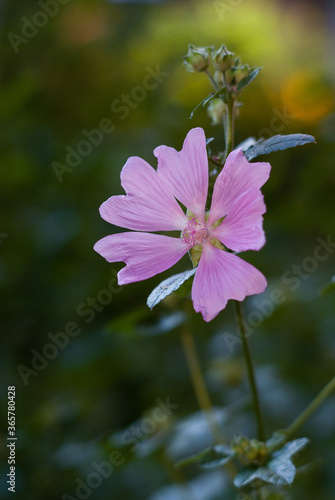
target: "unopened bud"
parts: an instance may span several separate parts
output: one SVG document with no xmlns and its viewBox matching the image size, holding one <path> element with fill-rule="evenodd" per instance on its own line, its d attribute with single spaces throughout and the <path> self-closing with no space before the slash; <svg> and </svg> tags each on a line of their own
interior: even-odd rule
<svg viewBox="0 0 335 500">
<path fill-rule="evenodd" d="M 250 69 L 248 65 L 244 65 L 243 67 L 240 67 L 236 69 L 235 73 L 235 77 L 236 83 L 238 83 L 244 78 L 249 75 L 252 71 L 252 69 Z"/>
<path fill-rule="evenodd" d="M 222 71 L 217 70 L 214 74 L 214 79 L 216 82 L 220 87 L 224 87 L 225 85 L 224 75 Z"/>
<path fill-rule="evenodd" d="M 183 56 L 184 64 L 187 71 L 192 72 L 202 72 L 206 70 L 210 65 L 211 49 L 210 47 L 196 47 L 189 45 L 187 56 Z"/>
<path fill-rule="evenodd" d="M 225 46 L 226 45 L 222 45 L 219 49 L 219 50 L 214 52 L 212 57 L 214 69 L 221 71 L 226 71 L 233 67 L 235 63 L 235 56 L 233 53 L 229 52 Z"/>
<path fill-rule="evenodd" d="M 228 86 L 231 85 L 233 85 L 233 87 L 236 83 L 235 75 L 236 71 L 236 68 L 234 67 L 232 68 L 226 72 L 225 77 L 226 75 L 226 81 Z"/>
</svg>

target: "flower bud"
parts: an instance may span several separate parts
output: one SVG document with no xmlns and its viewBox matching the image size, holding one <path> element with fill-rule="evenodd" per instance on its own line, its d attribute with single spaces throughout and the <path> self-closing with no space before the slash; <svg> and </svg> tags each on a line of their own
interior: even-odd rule
<svg viewBox="0 0 335 500">
<path fill-rule="evenodd" d="M 268 456 L 268 451 L 265 443 L 256 439 L 249 439 L 243 436 L 238 436 L 240 437 L 235 438 L 231 447 L 234 451 L 238 453 L 239 458 L 242 463 L 249 465 L 256 465 L 260 466 L 267 460 Z"/>
<path fill-rule="evenodd" d="M 236 83 L 235 75 L 236 73 L 236 68 L 234 67 L 232 68 L 226 72 L 225 77 L 226 75 L 226 81 L 228 86 L 231 85 L 233 85 L 233 87 Z"/>
<path fill-rule="evenodd" d="M 220 87 L 224 87 L 225 85 L 224 76 L 222 71 L 217 70 L 214 74 L 214 79 L 216 82 Z"/>
<path fill-rule="evenodd" d="M 235 63 L 235 56 L 233 53 L 229 52 L 225 46 L 226 45 L 222 45 L 219 49 L 219 50 L 214 52 L 212 57 L 214 69 L 221 71 L 226 71 L 230 69 Z"/>
<path fill-rule="evenodd" d="M 226 106 L 224 102 L 219 98 L 218 98 L 211 100 L 208 106 L 207 111 L 208 116 L 210 117 L 212 121 L 212 125 L 216 125 L 221 124 L 224 116 L 226 112 Z"/>
<path fill-rule="evenodd" d="M 187 55 L 183 57 L 185 67 L 187 71 L 192 72 L 203 72 L 208 68 L 210 64 L 211 48 L 209 47 L 196 47 L 189 45 L 188 51 Z"/>
<path fill-rule="evenodd" d="M 244 78 L 249 75 L 252 71 L 252 69 L 250 69 L 248 65 L 244 65 L 243 67 L 236 68 L 235 75 L 235 79 L 237 84 L 238 83 Z"/>
</svg>

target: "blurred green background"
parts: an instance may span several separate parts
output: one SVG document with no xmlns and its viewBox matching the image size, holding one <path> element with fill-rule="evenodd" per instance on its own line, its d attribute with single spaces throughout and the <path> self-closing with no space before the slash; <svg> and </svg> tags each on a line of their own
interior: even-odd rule
<svg viewBox="0 0 335 500">
<path fill-rule="evenodd" d="M 225 45 L 250 65 L 264 67 L 254 83 L 244 92 L 236 128 L 236 143 L 247 138 L 301 132 L 314 135 L 318 143 L 260 158 L 273 164 L 272 176 L 263 189 L 268 208 L 264 222 L 268 242 L 261 251 L 244 255 L 268 277 L 269 288 L 263 295 L 248 299 L 245 313 L 264 310 L 271 289 L 281 289 L 284 300 L 264 316 L 250 337 L 268 432 L 287 426 L 335 373 L 334 292 L 321 297 L 319 291 L 335 273 L 333 248 L 323 261 L 312 261 L 318 238 L 335 240 L 334 191 L 335 187 L 334 40 L 335 11 L 333 2 L 254 0 L 136 2 L 19 0 L 1 3 L 1 191 L 0 264 L 2 337 L 1 360 L 2 439 L 1 458 L 1 498 L 11 498 L 7 488 L 7 386 L 16 386 L 17 426 L 16 499 L 31 500 L 89 498 L 100 500 L 160 500 L 236 498 L 236 492 L 230 490 L 224 472 L 203 473 L 193 467 L 177 472 L 172 462 L 211 443 L 207 428 L 199 415 L 181 343 L 184 301 L 173 295 L 150 312 L 145 304 L 147 295 L 164 278 L 191 267 L 186 258 L 165 274 L 120 289 L 115 286 L 115 274 L 123 264 L 108 264 L 91 249 L 98 239 L 117 230 L 99 217 L 98 206 L 110 196 L 121 192 L 119 173 L 128 156 L 138 155 L 155 165 L 152 150 L 162 143 L 179 149 L 189 128 L 202 125 L 215 151 L 224 149 L 222 128 L 214 127 L 203 108 L 189 121 L 190 110 L 212 90 L 204 75 L 186 73 L 180 60 L 189 45 Z M 222 410 L 224 434 L 229 437 L 241 432 L 253 438 L 255 429 L 239 342 L 227 343 L 227 333 L 237 334 L 231 304 L 209 325 L 193 312 L 194 336 L 213 404 Z M 287 498 L 333 500 L 335 495 L 335 397 L 331 397 L 297 435 L 312 438 L 309 447 L 298 456 L 299 475 Z M 161 403 L 169 401 L 175 406 L 160 423 L 154 418 Z M 142 90 L 146 75 L 156 72 L 157 85 L 152 90 Z M 114 127 L 104 134 L 91 131 L 107 124 Z M 98 473 L 96 467 L 103 462 L 114 465 Z M 63 339 L 62 347 L 55 346 L 54 338 Z M 70 150 L 73 163 L 65 165 Z M 87 146 L 87 134 L 96 145 Z M 198 492 L 190 497 L 189 487 Z M 76 336 L 61 335 L 66 330 Z"/>
</svg>

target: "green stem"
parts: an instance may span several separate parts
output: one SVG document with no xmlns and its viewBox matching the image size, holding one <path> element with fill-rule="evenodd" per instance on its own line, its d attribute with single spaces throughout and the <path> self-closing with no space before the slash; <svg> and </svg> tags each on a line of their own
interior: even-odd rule
<svg viewBox="0 0 335 500">
<path fill-rule="evenodd" d="M 182 333 L 182 342 L 186 357 L 195 393 L 200 407 L 203 411 L 207 419 L 213 435 L 215 442 L 223 443 L 221 430 L 214 416 L 212 405 L 210 399 L 202 374 L 192 334 L 189 328 L 185 328 Z"/>
<path fill-rule="evenodd" d="M 172 482 L 181 485 L 184 489 L 186 494 L 190 500 L 196 500 L 194 495 L 187 481 L 182 472 L 181 468 L 175 467 L 167 453 L 163 450 L 159 451 L 159 456 Z"/>
<path fill-rule="evenodd" d="M 261 413 L 259 398 L 254 372 L 254 369 L 249 346 L 247 339 L 246 331 L 244 322 L 243 317 L 241 303 L 235 300 L 236 309 L 237 321 L 242 339 L 243 351 L 246 363 L 248 377 L 253 399 L 254 407 L 256 413 L 258 432 L 258 438 L 261 442 L 266 440 L 264 425 Z"/>
<path fill-rule="evenodd" d="M 226 105 L 227 109 L 226 113 L 224 117 L 224 123 L 225 145 L 225 161 L 229 154 L 233 149 L 234 145 L 234 110 L 235 100 L 231 97 Z"/>
<path fill-rule="evenodd" d="M 220 89 L 220 87 L 217 83 L 208 69 L 205 72 L 210 82 L 214 88 L 217 93 Z"/>
<path fill-rule="evenodd" d="M 281 432 L 285 435 L 288 440 L 296 432 L 307 420 L 319 407 L 323 402 L 335 389 L 335 376 L 333 378 L 320 392 L 310 404 L 294 421 L 288 428 Z"/>
<path fill-rule="evenodd" d="M 255 495 L 255 499 L 258 500 L 262 500 L 262 496 L 260 491 L 259 488 L 255 487 L 257 488 L 254 488 Z"/>
</svg>

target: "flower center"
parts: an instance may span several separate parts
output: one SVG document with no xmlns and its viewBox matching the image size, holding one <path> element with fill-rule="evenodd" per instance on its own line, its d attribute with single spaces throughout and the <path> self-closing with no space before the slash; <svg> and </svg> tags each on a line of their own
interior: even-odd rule
<svg viewBox="0 0 335 500">
<path fill-rule="evenodd" d="M 201 245 L 208 237 L 209 232 L 206 224 L 197 220 L 193 216 L 190 220 L 185 228 L 182 233 L 182 239 L 185 243 L 195 245 Z"/>
</svg>

